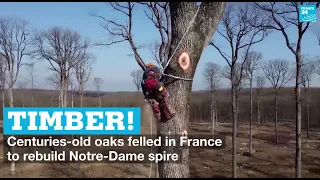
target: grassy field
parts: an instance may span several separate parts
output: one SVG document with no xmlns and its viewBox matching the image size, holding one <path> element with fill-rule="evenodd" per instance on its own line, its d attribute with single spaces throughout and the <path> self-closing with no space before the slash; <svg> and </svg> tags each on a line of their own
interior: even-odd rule
<svg viewBox="0 0 320 180">
<path fill-rule="evenodd" d="M 249 110 L 248 95 L 248 91 L 244 90 L 241 95 L 240 120 L 237 143 L 237 153 L 239 177 L 294 177 L 295 139 L 294 106 L 294 92 L 292 88 L 282 90 L 279 99 L 279 116 L 280 120 L 279 131 L 279 144 L 275 145 L 274 134 L 272 92 L 270 89 L 265 89 L 261 98 L 263 125 L 258 127 L 254 124 L 253 133 L 253 148 L 255 151 L 252 156 L 245 156 L 248 149 L 248 127 L 247 123 Z M 18 163 L 16 166 L 16 173 L 15 177 L 120 177 L 149 177 L 150 173 L 150 163 L 141 163 L 137 164 L 129 163 L 94 163 L 80 164 L 76 166 L 65 165 L 60 163 L 56 164 L 52 163 Z M 231 177 L 232 173 L 231 169 L 232 165 L 231 158 L 231 144 L 232 126 L 230 117 L 230 99 L 228 90 L 221 90 L 217 93 L 218 105 L 218 119 L 219 125 L 216 129 L 216 133 L 227 137 L 227 146 L 222 149 L 190 149 L 190 171 L 191 177 Z M 306 132 L 303 128 L 302 143 L 302 177 L 316 177 L 320 178 L 320 143 L 319 114 L 316 110 L 320 105 L 320 89 L 312 89 L 311 118 L 311 137 L 306 140 Z M 189 127 L 189 134 L 195 132 L 210 132 L 210 125 L 207 124 L 209 117 L 209 108 L 208 93 L 204 92 L 194 92 L 191 101 L 191 117 Z M 103 106 L 137 106 L 136 93 L 132 92 L 119 92 L 117 93 L 105 93 L 102 99 Z M 51 91 L 39 90 L 34 92 L 35 98 L 35 106 L 57 106 L 57 92 Z M 15 90 L 15 106 L 30 106 L 31 102 L 31 92 Z M 98 98 L 93 95 L 88 96 L 84 98 L 85 106 L 98 106 Z M 0 177 L 11 177 L 8 173 L 9 168 L 9 164 L 0 163 Z M 150 130 L 150 121 L 143 120 L 142 129 L 144 133 L 148 134 Z M 79 102 L 79 98 L 76 94 L 74 97 L 74 105 L 78 106 Z M 151 177 L 155 176 L 155 166 L 154 163 L 151 173 Z M 19 97 L 23 93 L 24 101 Z M 140 106 L 142 103 L 142 97 L 140 96 Z M 305 112 L 303 112 L 303 120 L 305 120 Z M 2 135 L 0 141 L 3 146 Z M 71 94 L 68 99 L 71 100 Z"/>
</svg>

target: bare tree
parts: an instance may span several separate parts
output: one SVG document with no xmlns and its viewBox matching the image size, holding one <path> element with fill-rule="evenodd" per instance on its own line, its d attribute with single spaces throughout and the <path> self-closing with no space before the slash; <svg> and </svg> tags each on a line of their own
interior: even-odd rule
<svg viewBox="0 0 320 180">
<path fill-rule="evenodd" d="M 310 122 L 310 116 L 309 99 L 309 88 L 311 83 L 312 75 L 314 74 L 315 70 L 315 64 L 311 60 L 304 56 L 303 59 L 303 65 L 301 69 L 301 81 L 304 88 L 305 94 L 305 100 L 307 111 L 307 138 L 309 138 Z"/>
<path fill-rule="evenodd" d="M 56 90 L 58 90 L 60 87 L 60 80 L 59 80 L 60 78 L 58 73 L 53 73 L 53 74 L 47 77 L 46 80 L 47 84 L 51 86 Z"/>
<path fill-rule="evenodd" d="M 0 54 L 0 85 L 2 97 L 2 105 L 4 109 L 5 105 L 5 92 L 4 92 L 6 85 L 6 80 L 7 66 L 5 58 Z"/>
<path fill-rule="evenodd" d="M 252 98 L 253 94 L 252 90 L 254 71 L 257 69 L 258 63 L 261 59 L 262 57 L 262 53 L 253 51 L 252 51 L 245 54 L 244 53 L 245 65 L 246 74 L 249 80 L 250 88 L 250 95 L 249 99 L 250 103 L 250 118 L 249 137 L 249 153 L 251 156 L 252 152 L 252 130 L 253 112 L 253 102 Z"/>
<path fill-rule="evenodd" d="M 233 167 L 233 177 L 237 178 L 236 152 L 237 121 L 238 112 L 237 111 L 236 91 L 239 91 L 240 84 L 242 77 L 242 70 L 239 77 L 237 82 L 236 75 L 236 69 L 235 65 L 237 62 L 241 51 L 249 51 L 251 46 L 257 43 L 261 42 L 268 33 L 265 28 L 255 27 L 251 25 L 259 22 L 259 15 L 252 6 L 251 4 L 248 3 L 237 6 L 229 3 L 225 10 L 224 16 L 221 20 L 221 28 L 218 28 L 217 33 L 223 37 L 228 43 L 231 50 L 228 54 L 222 51 L 214 41 L 210 43 L 220 54 L 226 61 L 230 67 L 231 89 L 232 112 L 233 126 L 233 138 L 232 143 L 233 151 L 232 155 Z M 243 69 L 244 68 L 245 58 L 244 61 L 240 64 L 240 68 Z"/>
<path fill-rule="evenodd" d="M 59 90 L 60 86 L 61 88 L 60 82 L 61 84 L 60 79 L 60 75 L 58 73 L 54 72 L 54 73 L 46 78 L 46 81 L 48 85 L 52 86 L 55 90 Z M 61 97 L 59 92 L 58 95 L 58 107 L 61 107 Z"/>
<path fill-rule="evenodd" d="M 99 102 L 99 107 L 103 106 L 102 105 L 100 92 L 101 86 L 103 82 L 103 80 L 101 78 L 97 77 L 96 77 L 92 80 L 94 80 L 94 85 L 95 85 L 98 92 Z"/>
<path fill-rule="evenodd" d="M 85 86 L 89 79 L 94 61 L 93 57 L 88 55 L 80 61 L 75 67 L 75 75 L 79 85 L 80 103 L 81 108 L 83 105 L 83 98 L 84 94 Z"/>
<path fill-rule="evenodd" d="M 159 51 L 160 62 L 164 66 L 163 81 L 170 94 L 168 105 L 174 109 L 177 113 L 175 117 L 166 123 L 161 123 L 158 134 L 165 135 L 169 132 L 176 134 L 182 134 L 187 128 L 187 123 L 189 119 L 189 99 L 192 83 L 193 76 L 203 50 L 206 48 L 216 29 L 225 7 L 225 2 L 203 2 L 199 5 L 195 2 L 149 2 L 140 4 L 147 8 L 146 13 L 147 17 L 151 20 L 159 32 L 161 39 Z M 103 26 L 113 38 L 111 42 L 107 43 L 102 43 L 102 45 L 110 45 L 121 42 L 129 42 L 137 62 L 143 70 L 147 67 L 138 52 L 137 47 L 133 40 L 132 28 L 133 26 L 133 20 L 132 16 L 134 7 L 136 3 L 129 2 L 125 3 L 116 3 L 110 3 L 111 8 L 120 14 L 125 15 L 128 24 L 122 24 L 99 16 L 105 23 Z M 183 149 L 181 154 L 182 160 L 178 164 L 166 163 L 159 164 L 159 178 L 178 177 L 189 177 L 188 155 L 189 149 Z M 171 147 L 166 147 L 162 146 L 160 151 L 171 151 Z"/>
<path fill-rule="evenodd" d="M 275 124 L 275 141 L 277 145 L 278 143 L 278 132 L 277 128 L 278 116 L 278 96 L 279 92 L 293 77 L 293 72 L 290 66 L 290 62 L 286 60 L 280 59 L 276 59 L 274 60 L 270 60 L 266 62 L 262 65 L 262 68 L 264 72 L 266 77 L 270 82 L 273 88 L 274 94 L 274 104 L 275 110 L 274 108 Z"/>
<path fill-rule="evenodd" d="M 296 107 L 296 170 L 296 178 L 301 178 L 301 92 L 300 88 L 301 84 L 301 75 L 302 57 L 301 53 L 302 45 L 302 40 L 305 33 L 310 26 L 310 22 L 304 23 L 299 21 L 299 17 L 300 15 L 299 10 L 301 5 L 309 4 L 306 2 L 270 2 L 267 4 L 255 3 L 256 7 L 261 10 L 262 20 L 259 26 L 278 31 L 282 34 L 285 39 L 286 44 L 289 50 L 295 55 L 296 63 L 296 83 L 295 87 Z M 296 28 L 298 36 L 297 40 L 293 44 L 289 39 L 287 27 L 293 26 Z M 320 2 L 316 2 L 316 8 L 320 7 L 319 6 Z"/>
<path fill-rule="evenodd" d="M 36 75 L 37 75 L 36 73 L 37 71 L 35 67 L 36 63 L 34 62 L 26 64 L 26 68 L 27 74 L 28 74 L 26 79 L 28 79 L 26 80 L 30 83 L 31 89 L 31 99 L 32 107 L 34 107 L 34 91 L 35 85 Z"/>
<path fill-rule="evenodd" d="M 74 92 L 75 94 L 74 90 L 75 91 L 77 87 L 75 83 L 73 83 L 73 82 L 70 78 L 69 84 L 68 82 L 69 86 L 69 87 L 71 91 L 71 107 L 74 107 Z"/>
<path fill-rule="evenodd" d="M 214 134 L 215 122 L 215 118 L 216 114 L 215 109 L 215 91 L 219 81 L 219 75 L 221 67 L 217 64 L 211 62 L 207 62 L 203 73 L 203 77 L 204 77 L 210 91 L 211 102 L 211 106 L 210 110 L 211 114 L 212 130 L 213 135 Z"/>
<path fill-rule="evenodd" d="M 143 79 L 143 71 L 140 69 L 136 70 L 131 72 L 131 76 L 133 77 L 133 81 L 137 89 L 137 104 L 139 107 L 139 97 L 141 85 L 141 83 Z"/>
<path fill-rule="evenodd" d="M 54 71 L 58 73 L 60 77 L 60 87 L 61 107 L 67 107 L 67 99 L 68 79 L 72 72 L 72 68 L 74 68 L 82 59 L 86 58 L 87 52 L 89 45 L 89 41 L 82 38 L 78 32 L 69 29 L 65 29 L 58 27 L 54 27 L 44 31 L 37 34 L 35 40 L 36 56 L 40 58 L 48 61 L 51 65 L 50 70 Z"/>
<path fill-rule="evenodd" d="M 234 78 L 236 82 L 238 82 L 237 86 L 234 87 L 235 91 L 235 96 L 236 114 L 237 120 L 239 121 L 239 113 L 240 115 L 239 106 L 239 101 L 240 103 L 239 95 L 241 91 L 246 85 L 247 76 L 245 68 L 245 64 L 243 64 L 243 60 L 242 62 L 238 62 L 234 64 Z M 231 69 L 228 65 L 224 67 L 224 71 L 222 71 L 222 77 L 229 79 L 230 81 L 232 80 L 231 73 Z M 236 125 L 238 128 L 239 124 L 239 123 L 237 123 Z"/>
<path fill-rule="evenodd" d="M 21 81 L 19 82 L 18 83 L 18 87 L 20 91 L 22 106 L 23 107 L 25 107 L 24 100 L 24 91 L 25 91 L 27 86 L 27 82 L 25 81 Z"/>
<path fill-rule="evenodd" d="M 0 54 L 5 58 L 7 70 L 7 79 L 8 87 L 9 103 L 10 107 L 14 107 L 13 101 L 14 103 L 13 96 L 13 88 L 15 83 L 16 83 L 20 68 L 23 64 L 22 65 L 22 61 L 28 54 L 29 45 L 31 44 L 31 37 L 29 31 L 27 27 L 28 23 L 26 21 L 22 20 L 6 18 L 0 18 Z M 15 163 L 16 162 L 12 161 L 10 167 L 10 174 L 15 174 Z M 14 148 L 11 148 L 12 152 L 14 153 Z"/>
<path fill-rule="evenodd" d="M 263 76 L 257 76 L 256 80 L 256 84 L 257 88 L 256 86 L 257 102 L 257 123 L 259 127 L 261 124 L 261 115 L 260 100 L 261 93 L 263 88 L 264 88 L 265 82 L 265 77 Z"/>
<path fill-rule="evenodd" d="M 23 20 L 4 18 L 0 18 L 0 54 L 5 58 L 7 66 L 8 74 L 8 83 L 9 101 L 10 107 L 13 107 L 13 87 L 17 80 L 20 68 L 23 64 L 22 61 L 25 57 L 29 55 L 28 49 L 30 44 L 32 43 L 30 34 L 27 25 L 29 24 Z"/>
</svg>

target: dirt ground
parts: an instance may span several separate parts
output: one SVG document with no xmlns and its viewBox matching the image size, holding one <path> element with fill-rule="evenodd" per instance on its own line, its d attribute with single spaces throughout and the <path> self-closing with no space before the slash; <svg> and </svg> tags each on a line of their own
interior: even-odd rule
<svg viewBox="0 0 320 180">
<path fill-rule="evenodd" d="M 258 127 L 254 126 L 253 133 L 253 148 L 255 151 L 252 156 L 246 156 L 244 152 L 248 151 L 248 125 L 240 125 L 237 142 L 237 160 L 239 177 L 260 178 L 265 177 L 269 178 L 274 177 L 282 178 L 295 176 L 295 131 L 293 126 L 283 125 L 279 127 L 279 145 L 275 145 L 274 136 L 274 129 L 273 125 L 265 125 Z M 155 177 L 156 169 L 154 163 L 150 172 L 150 163 L 92 163 L 69 165 L 64 165 L 60 163 L 16 163 L 16 173 L 13 177 L 53 178 L 56 177 L 82 177 L 86 178 L 105 177 L 109 177 L 113 178 L 120 177 L 126 178 L 135 177 Z M 207 178 L 232 177 L 231 166 L 231 146 L 232 124 L 220 124 L 216 129 L 216 134 L 226 135 L 227 139 L 227 146 L 222 149 L 194 149 L 190 150 L 190 173 L 191 177 Z M 311 138 L 307 140 L 305 131 L 303 132 L 302 151 L 302 177 L 311 178 L 320 178 L 320 130 L 314 130 L 311 134 Z M 192 124 L 189 128 L 189 134 L 193 132 L 210 132 L 210 125 L 206 124 Z M 0 178 L 7 177 L 12 177 L 9 173 L 9 164 L 1 162 L 0 167 Z M 1 159 L 3 159 L 3 148 L 0 148 Z M 145 130 L 149 130 L 150 125 L 145 125 Z M 1 139 L 1 146 L 4 144 Z"/>
</svg>

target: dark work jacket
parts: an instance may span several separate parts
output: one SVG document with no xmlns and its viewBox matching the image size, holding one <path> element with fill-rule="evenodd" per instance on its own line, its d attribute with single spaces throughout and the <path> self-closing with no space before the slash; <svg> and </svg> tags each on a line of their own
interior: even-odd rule
<svg viewBox="0 0 320 180">
<path fill-rule="evenodd" d="M 148 68 L 144 71 L 143 76 L 143 78 L 141 83 L 141 87 L 144 95 L 146 98 L 148 90 L 147 89 L 145 83 L 145 79 L 146 81 L 149 77 L 148 75 L 150 71 L 154 71 L 153 72 L 160 75 L 160 73 L 161 73 L 159 68 L 155 66 L 152 66 Z"/>
</svg>

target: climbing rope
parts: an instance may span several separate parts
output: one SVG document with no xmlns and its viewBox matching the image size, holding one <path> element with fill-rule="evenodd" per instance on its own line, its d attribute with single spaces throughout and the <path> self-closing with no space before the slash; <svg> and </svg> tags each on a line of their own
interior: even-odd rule
<svg viewBox="0 0 320 180">
<path fill-rule="evenodd" d="M 188 27 L 178 44 L 173 52 L 171 56 L 167 62 L 164 68 L 163 67 L 162 75 L 163 75 L 177 79 L 189 81 L 192 81 L 193 79 L 184 78 L 172 75 L 166 74 L 164 72 L 165 70 L 168 66 L 174 55 L 178 49 L 180 45 L 182 42 L 182 41 L 191 27 L 192 24 L 194 23 L 195 19 L 196 18 L 200 8 L 200 6 L 198 6 L 198 8 L 195 14 Z"/>
</svg>

